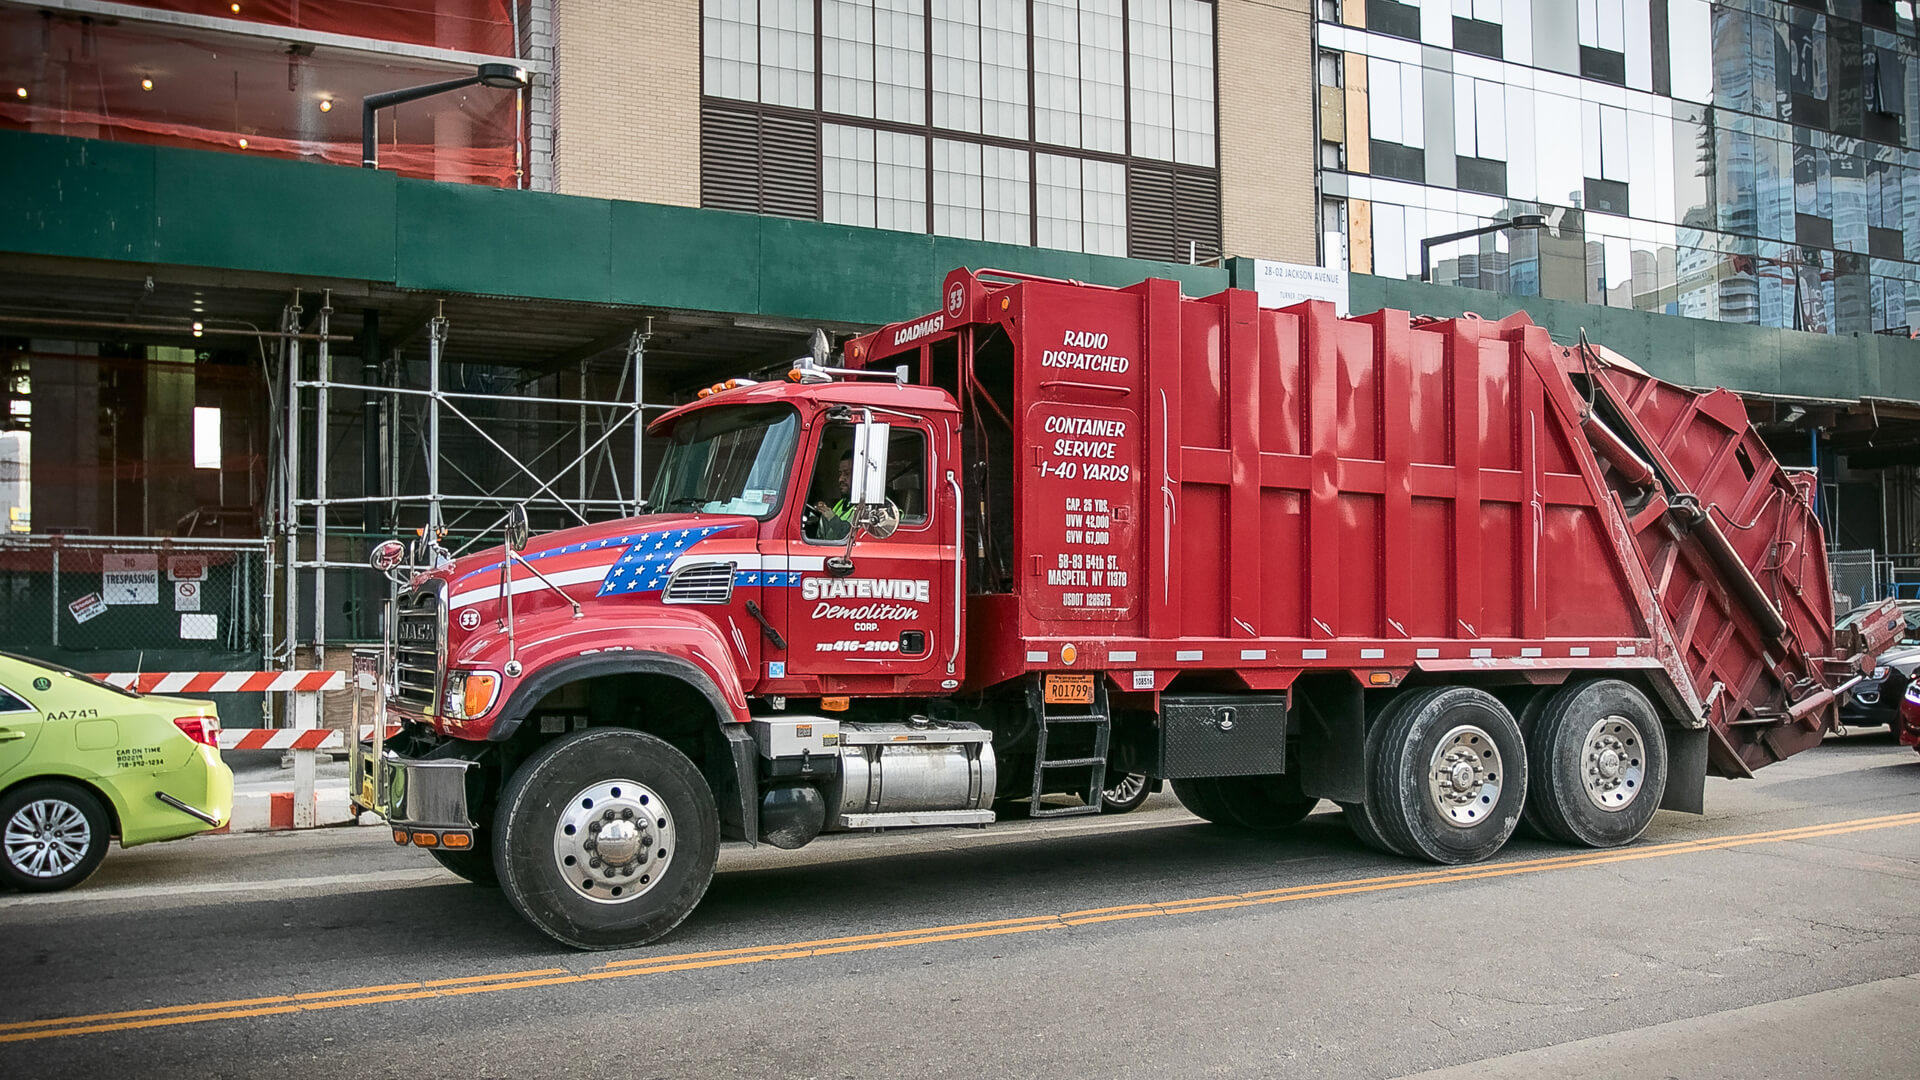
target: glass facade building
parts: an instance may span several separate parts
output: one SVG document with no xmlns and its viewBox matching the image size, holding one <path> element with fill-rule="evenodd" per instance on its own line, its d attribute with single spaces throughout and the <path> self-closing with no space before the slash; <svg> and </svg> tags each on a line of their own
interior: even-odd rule
<svg viewBox="0 0 1920 1080">
<path fill-rule="evenodd" d="M 1908 335 L 1920 321 L 1920 52 L 1913 3 L 1874 0 L 1317 0 L 1323 232 L 1356 272 L 1418 277 L 1422 240 L 1532 212 L 1547 216 L 1547 230 L 1504 232 L 1432 248 L 1433 281 L 1702 318 L 1831 333 L 1874 332 Z"/>
<path fill-rule="evenodd" d="M 1107 255 L 1186 260 L 1220 255 L 1220 189 L 1216 124 L 1216 11 L 1210 0 L 703 0 L 701 184 L 702 206 Z"/>
</svg>

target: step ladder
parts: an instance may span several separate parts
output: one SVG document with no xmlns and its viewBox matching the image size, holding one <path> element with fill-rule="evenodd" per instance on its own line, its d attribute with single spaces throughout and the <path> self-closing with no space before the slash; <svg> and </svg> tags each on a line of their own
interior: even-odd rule
<svg viewBox="0 0 1920 1080">
<path fill-rule="evenodd" d="M 1096 675 L 1093 703 L 1089 704 L 1062 705 L 1046 703 L 1041 678 L 1029 683 L 1028 694 L 1037 729 L 1030 811 L 1032 819 L 1095 814 L 1101 811 L 1111 726 L 1105 685 Z M 1088 787 L 1083 796 L 1084 805 L 1048 807 L 1042 803 L 1048 769 L 1088 768 Z M 1088 756 L 1049 758 L 1050 747 L 1058 750 L 1063 742 Z M 1086 738 L 1072 738 L 1071 733 L 1091 732 L 1091 747 L 1086 746 Z"/>
</svg>

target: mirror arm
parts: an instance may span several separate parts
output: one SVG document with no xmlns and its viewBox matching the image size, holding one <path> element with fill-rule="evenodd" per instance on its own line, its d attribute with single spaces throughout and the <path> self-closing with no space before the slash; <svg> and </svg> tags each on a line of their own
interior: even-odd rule
<svg viewBox="0 0 1920 1080">
<path fill-rule="evenodd" d="M 511 559 L 527 569 L 549 589 L 570 605 L 573 613 L 572 617 L 577 619 L 583 616 L 583 612 L 580 603 L 555 584 L 517 552 L 511 552 Z"/>
</svg>

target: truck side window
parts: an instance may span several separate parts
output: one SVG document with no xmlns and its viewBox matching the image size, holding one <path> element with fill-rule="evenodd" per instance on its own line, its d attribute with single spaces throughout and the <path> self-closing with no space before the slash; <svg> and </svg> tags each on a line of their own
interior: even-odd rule
<svg viewBox="0 0 1920 1080">
<path fill-rule="evenodd" d="M 891 433 L 889 444 L 887 492 L 889 499 L 900 509 L 902 526 L 909 527 L 925 524 L 928 518 L 926 447 L 926 434 L 918 429 L 895 427 Z"/>
<path fill-rule="evenodd" d="M 853 427 L 837 423 L 828 427 L 821 438 L 806 496 L 802 535 L 808 540 L 825 542 L 844 541 L 852 518 L 851 489 Z M 928 519 L 926 473 L 927 440 L 924 431 L 895 425 L 889 439 L 887 496 L 900 510 L 902 527 L 922 526 Z"/>
</svg>

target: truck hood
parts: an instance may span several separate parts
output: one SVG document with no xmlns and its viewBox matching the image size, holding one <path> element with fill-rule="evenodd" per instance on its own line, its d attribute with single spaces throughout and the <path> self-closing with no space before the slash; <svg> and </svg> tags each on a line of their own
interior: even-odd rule
<svg viewBox="0 0 1920 1080">
<path fill-rule="evenodd" d="M 527 613 L 560 602 L 548 587 L 549 583 L 579 601 L 610 596 L 657 599 L 671 574 L 685 560 L 723 559 L 736 554 L 742 563 L 756 549 L 758 521 L 746 516 L 663 514 L 630 518 L 544 534 L 533 539 L 521 555 L 545 580 L 516 565 L 512 574 L 516 609 Z M 447 596 L 456 639 L 462 630 L 477 630 L 485 619 L 495 617 L 505 561 L 498 546 L 461 559 L 433 573 L 447 582 Z M 479 610 L 462 621 L 459 613 L 472 607 Z"/>
</svg>

